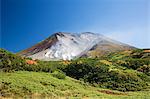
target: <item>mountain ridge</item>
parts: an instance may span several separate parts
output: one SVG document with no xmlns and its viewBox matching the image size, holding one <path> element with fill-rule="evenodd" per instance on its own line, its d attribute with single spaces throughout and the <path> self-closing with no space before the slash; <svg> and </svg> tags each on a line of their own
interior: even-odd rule
<svg viewBox="0 0 150 99">
<path fill-rule="evenodd" d="M 89 57 L 99 57 L 107 53 L 112 52 L 118 51 L 125 50 L 135 49 L 135 47 L 113 40 L 100 34 L 89 32 L 84 32 L 79 34 L 75 33 L 62 32 L 58 32 L 53 34 L 46 39 L 35 45 L 29 48 L 18 53 L 19 54 L 26 57 L 30 57 L 34 59 L 45 60 L 45 61 L 54 60 L 69 60 L 80 57 L 84 56 Z M 97 55 L 93 55 L 92 53 L 98 53 Z"/>
</svg>

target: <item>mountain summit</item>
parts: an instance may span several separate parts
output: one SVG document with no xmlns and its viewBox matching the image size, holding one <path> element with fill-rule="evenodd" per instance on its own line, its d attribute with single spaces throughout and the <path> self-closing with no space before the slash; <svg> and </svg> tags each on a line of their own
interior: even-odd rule
<svg viewBox="0 0 150 99">
<path fill-rule="evenodd" d="M 30 57 L 34 59 L 45 60 L 45 61 L 54 60 L 69 60 L 80 57 L 99 57 L 103 55 L 111 52 L 115 52 L 117 51 L 134 49 L 134 47 L 128 45 L 111 39 L 106 37 L 102 35 L 89 32 L 86 32 L 78 34 L 68 33 L 63 32 L 59 32 L 52 35 L 46 39 L 35 45 L 30 48 L 29 48 L 18 53 L 19 54 L 26 57 Z"/>
</svg>

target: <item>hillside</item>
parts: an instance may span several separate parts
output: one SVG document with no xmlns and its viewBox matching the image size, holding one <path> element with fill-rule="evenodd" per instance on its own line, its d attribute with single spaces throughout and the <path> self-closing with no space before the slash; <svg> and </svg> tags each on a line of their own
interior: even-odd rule
<svg viewBox="0 0 150 99">
<path fill-rule="evenodd" d="M 33 59 L 37 59 L 46 61 L 55 60 L 69 60 L 81 57 L 100 57 L 104 55 L 112 52 L 116 52 L 118 51 L 135 49 L 135 47 L 116 41 L 99 34 L 89 32 L 79 33 L 81 34 L 73 33 L 69 33 L 59 32 L 52 35 L 45 40 L 44 40 L 37 44 L 33 46 L 18 53 L 20 55 L 33 58 Z"/>
<path fill-rule="evenodd" d="M 64 79 L 59 79 L 55 77 L 54 77 L 49 73 L 40 72 L 42 73 L 35 72 L 19 71 L 18 72 L 10 73 L 8 73 L 0 72 L 0 86 L 1 84 L 0 91 L 1 95 L 0 98 L 5 97 L 13 97 L 14 99 L 19 97 L 30 98 L 44 98 L 56 99 L 60 98 L 64 99 L 68 97 L 69 98 L 74 98 L 91 99 L 91 98 L 98 99 L 102 98 L 107 99 L 131 99 L 135 98 L 140 99 L 148 99 L 148 97 L 150 97 L 149 91 L 134 92 L 130 92 L 122 93 L 124 92 L 115 91 L 93 87 L 83 82 L 67 77 Z"/>
<path fill-rule="evenodd" d="M 148 50 L 142 50 L 122 51 L 109 54 L 100 58 L 80 58 L 70 61 L 47 61 L 33 60 L 29 58 L 23 58 L 20 56 L 11 53 L 3 49 L 0 49 L 0 92 L 2 98 L 7 97 L 24 97 L 40 98 L 38 97 L 57 98 L 68 98 L 66 97 L 73 98 L 77 97 L 80 98 L 94 98 L 118 99 L 130 99 L 134 98 L 143 99 L 143 98 L 148 99 L 150 96 L 149 91 L 150 93 L 150 63 L 149 59 L 150 59 Z"/>
</svg>

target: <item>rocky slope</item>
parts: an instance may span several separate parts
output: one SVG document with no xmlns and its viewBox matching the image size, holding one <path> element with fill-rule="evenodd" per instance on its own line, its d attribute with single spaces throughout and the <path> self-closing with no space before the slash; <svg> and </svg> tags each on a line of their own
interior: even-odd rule
<svg viewBox="0 0 150 99">
<path fill-rule="evenodd" d="M 34 59 L 45 60 L 45 61 L 54 60 L 69 60 L 80 57 L 99 57 L 103 55 L 108 53 L 117 51 L 134 49 L 134 47 L 128 45 L 111 39 L 106 37 L 102 35 L 89 32 L 79 33 L 81 34 L 74 33 L 76 34 L 70 33 L 59 32 L 52 35 L 45 40 L 29 48 L 18 53 L 19 54 L 23 56 L 30 57 Z"/>
</svg>

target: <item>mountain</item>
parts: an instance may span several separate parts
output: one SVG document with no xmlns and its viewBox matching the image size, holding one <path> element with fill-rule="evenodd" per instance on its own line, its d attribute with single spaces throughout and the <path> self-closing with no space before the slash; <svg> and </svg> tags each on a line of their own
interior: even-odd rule
<svg viewBox="0 0 150 99">
<path fill-rule="evenodd" d="M 115 52 L 117 51 L 134 49 L 135 47 L 113 40 L 102 35 L 89 32 L 79 33 L 81 34 L 73 33 L 75 34 L 71 33 L 59 32 L 52 35 L 46 39 L 35 45 L 30 48 L 29 48 L 18 53 L 19 54 L 26 57 L 30 57 L 34 59 L 45 60 L 45 61 L 54 60 L 69 60 L 80 57 L 99 57 L 103 55 L 111 52 Z"/>
</svg>

